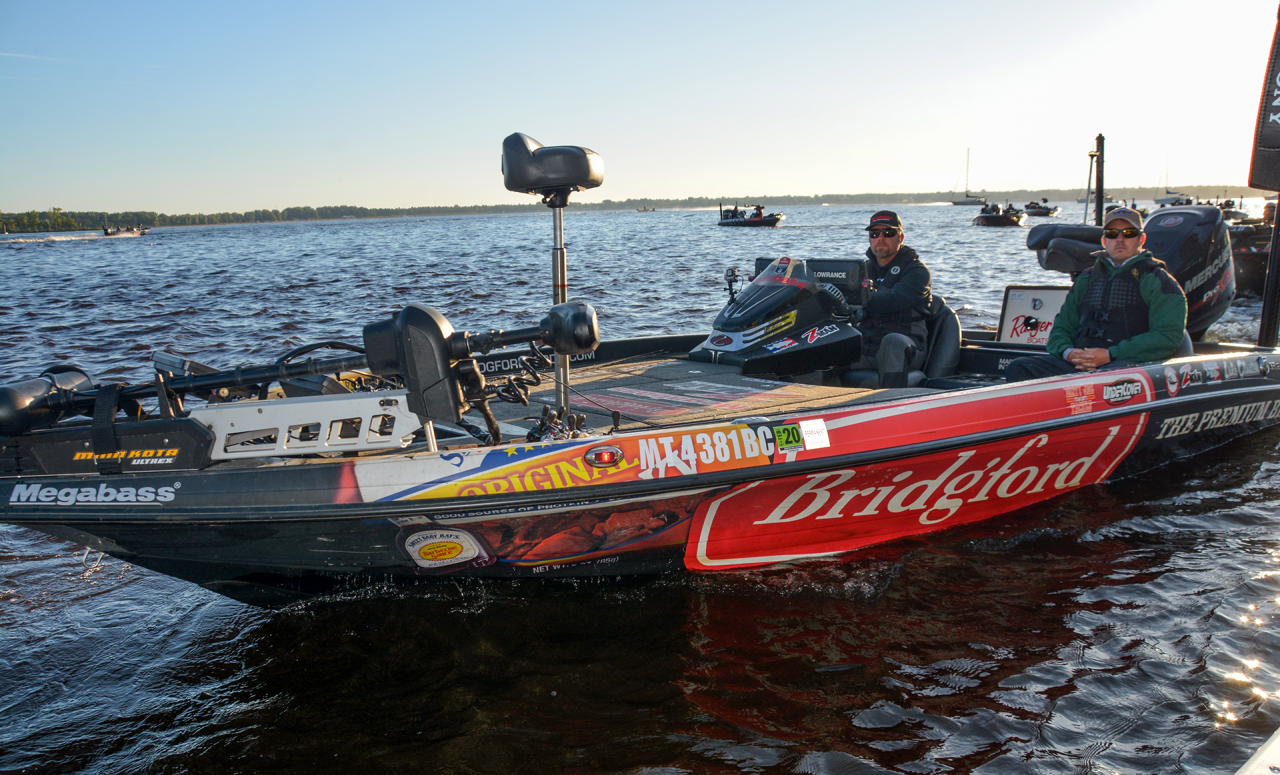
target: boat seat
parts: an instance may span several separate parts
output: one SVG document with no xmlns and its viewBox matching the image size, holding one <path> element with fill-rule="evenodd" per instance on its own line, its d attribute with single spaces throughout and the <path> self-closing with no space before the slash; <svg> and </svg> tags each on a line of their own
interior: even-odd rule
<svg viewBox="0 0 1280 775">
<path fill-rule="evenodd" d="M 553 193 L 584 190 L 597 187 L 603 183 L 603 162 L 599 155 L 588 149 L 576 146 L 545 147 L 523 133 L 514 133 L 503 140 L 502 167 L 505 187 L 510 191 L 547 196 Z"/>
<path fill-rule="evenodd" d="M 959 362 L 962 336 L 961 327 L 957 316 L 941 296 L 934 296 L 931 306 L 931 315 L 925 320 L 928 332 L 926 358 L 921 369 L 908 372 L 907 387 L 922 387 L 930 379 L 954 375 Z M 879 389 L 879 372 L 874 369 L 852 369 L 841 375 L 841 381 L 845 386 L 873 389 Z"/>
<path fill-rule="evenodd" d="M 1184 331 L 1182 340 L 1175 351 L 1169 358 L 1191 357 L 1195 355 L 1193 341 L 1189 333 L 1190 332 Z"/>
</svg>

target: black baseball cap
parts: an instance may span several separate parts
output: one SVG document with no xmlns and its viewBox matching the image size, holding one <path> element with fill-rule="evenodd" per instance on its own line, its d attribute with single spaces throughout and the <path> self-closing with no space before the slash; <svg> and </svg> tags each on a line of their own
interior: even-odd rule
<svg viewBox="0 0 1280 775">
<path fill-rule="evenodd" d="M 903 228 L 900 218 L 895 212 L 887 210 L 883 210 L 875 213 L 871 218 L 870 223 L 864 230 L 870 230 L 874 228 L 885 227 L 891 227 L 902 230 Z"/>
</svg>

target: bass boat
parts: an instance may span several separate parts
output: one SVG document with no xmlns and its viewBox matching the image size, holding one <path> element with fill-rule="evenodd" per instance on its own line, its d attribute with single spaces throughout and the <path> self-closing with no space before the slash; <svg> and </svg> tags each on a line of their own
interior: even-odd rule
<svg viewBox="0 0 1280 775">
<path fill-rule="evenodd" d="M 601 342 L 594 310 L 583 302 L 559 300 L 536 327 L 462 333 L 431 307 L 415 305 L 364 326 L 358 344 L 322 343 L 346 352 L 318 358 L 319 345 L 299 348 L 271 363 L 220 370 L 164 353 L 154 353 L 155 378 L 144 384 L 107 383 L 65 364 L 0 391 L 0 521 L 32 528 L 103 553 L 254 604 L 271 605 L 369 584 L 481 577 L 612 576 L 670 571 L 723 572 L 818 560 L 894 539 L 978 521 L 1210 449 L 1280 423 L 1280 351 L 1200 342 L 1170 361 L 1006 385 L 1002 371 L 1012 358 L 1042 350 L 1063 286 L 1024 286 L 1007 289 L 1000 331 L 962 331 L 954 311 L 935 296 L 926 363 L 901 388 L 880 389 L 876 373 L 850 369 L 862 350 L 856 321 L 864 300 L 862 260 L 759 258 L 748 285 L 733 267 L 725 272 L 728 300 L 707 331 Z M 561 212 L 571 192 L 601 184 L 599 157 L 583 147 L 545 147 L 518 133 L 504 143 L 503 172 L 508 189 L 540 194 L 553 210 L 557 261 L 563 260 Z M 1183 253 L 1204 252 L 1199 232 L 1183 231 Z M 543 378 L 554 355 L 556 379 Z"/>
<path fill-rule="evenodd" d="M 1019 226 L 1025 225 L 1027 218 L 1027 212 L 1011 206 L 1003 206 L 997 203 L 983 207 L 979 214 L 972 219 L 973 225 L 1002 227 Z"/>
<path fill-rule="evenodd" d="M 781 213 L 764 214 L 762 208 L 756 207 L 755 212 L 749 213 L 744 209 L 739 209 L 737 205 L 726 210 L 721 204 L 718 225 L 723 226 L 746 227 L 776 227 L 785 219 L 785 215 Z"/>
<path fill-rule="evenodd" d="M 1049 205 L 1047 199 L 1042 199 L 1040 203 L 1034 202 L 1029 203 L 1022 209 L 1028 216 L 1039 217 L 1055 217 L 1059 215 L 1062 207 L 1054 205 Z"/>
</svg>

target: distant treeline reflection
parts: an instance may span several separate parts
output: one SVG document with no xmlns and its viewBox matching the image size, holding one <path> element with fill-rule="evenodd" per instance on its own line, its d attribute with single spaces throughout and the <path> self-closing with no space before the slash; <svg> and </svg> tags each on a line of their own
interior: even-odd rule
<svg viewBox="0 0 1280 775">
<path fill-rule="evenodd" d="M 67 212 L 60 208 L 22 213 L 0 213 L 0 223 L 8 233 L 54 232 L 141 227 L 181 226 L 370 218 L 473 215 L 499 213 L 544 214 L 548 209 L 536 200 L 529 204 L 391 208 L 369 208 L 353 206 L 289 207 L 282 210 L 185 214 L 172 215 L 147 211 L 109 213 L 105 212 Z M 950 201 L 959 198 L 954 192 L 835 194 L 811 196 L 748 196 L 713 198 L 604 200 L 600 202 L 570 201 L 569 210 L 621 211 L 714 208 L 721 204 L 763 204 L 770 208 L 790 206 L 830 204 L 918 204 Z M 1019 204 L 1044 198 L 1056 202 L 1072 202 L 1083 194 L 1079 190 L 1018 190 L 991 192 L 973 192 L 992 201 L 1008 201 Z M 1270 193 L 1241 187 L 1211 186 L 1180 187 L 1181 192 L 1204 200 L 1266 196 Z M 1109 193 L 1117 199 L 1150 200 L 1165 193 L 1161 188 L 1113 188 Z"/>
</svg>

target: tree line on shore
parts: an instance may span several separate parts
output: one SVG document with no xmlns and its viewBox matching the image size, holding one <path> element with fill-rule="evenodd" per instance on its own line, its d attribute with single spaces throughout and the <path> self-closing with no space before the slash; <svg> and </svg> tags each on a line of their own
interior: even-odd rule
<svg viewBox="0 0 1280 775">
<path fill-rule="evenodd" d="M 279 210 L 170 215 L 148 211 L 120 212 L 68 212 L 55 207 L 43 212 L 33 210 L 25 213 L 0 213 L 0 224 L 7 233 L 59 232 L 137 227 L 153 227 L 373 218 L 474 215 L 498 213 L 537 214 L 546 212 L 546 207 L 537 201 L 527 204 L 394 208 L 369 208 L 353 206 L 290 207 Z M 790 206 L 830 204 L 916 204 L 951 201 L 958 198 L 955 192 L 835 194 L 808 196 L 689 197 L 685 199 L 653 199 L 647 198 L 593 202 L 570 201 L 569 210 L 693 209 L 735 204 L 741 205 L 762 203 L 771 208 Z M 1057 202 L 1074 200 L 1084 193 L 1074 190 L 971 191 L 992 201 L 1005 200 L 1016 203 L 1046 199 Z M 1192 186 L 1180 189 L 1181 193 L 1204 200 L 1268 196 L 1270 192 L 1238 187 L 1216 186 Z M 1108 192 L 1117 199 L 1148 201 L 1165 194 L 1163 188 L 1114 188 Z"/>
</svg>

